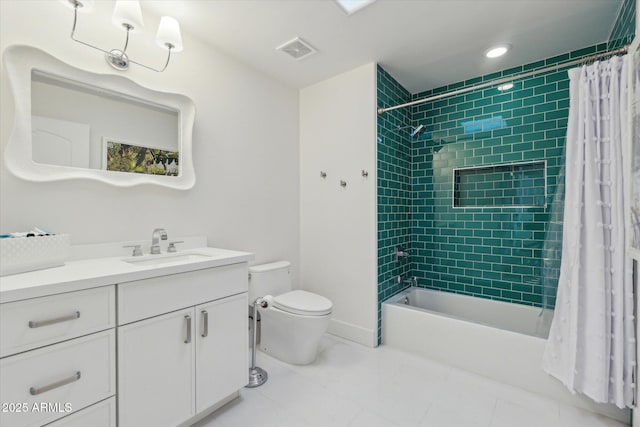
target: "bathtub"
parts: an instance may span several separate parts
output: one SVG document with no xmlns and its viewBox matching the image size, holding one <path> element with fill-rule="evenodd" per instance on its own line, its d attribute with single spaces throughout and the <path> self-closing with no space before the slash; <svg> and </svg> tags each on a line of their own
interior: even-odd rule
<svg viewBox="0 0 640 427">
<path fill-rule="evenodd" d="M 541 368 L 542 358 L 552 316 L 552 311 L 533 307 L 420 288 L 410 288 L 386 300 L 382 305 L 382 344 L 423 356 L 427 358 L 527 390 L 568 404 L 599 413 L 623 422 L 629 422 L 630 411 L 620 409 L 612 405 L 598 404 L 583 396 L 572 394 L 558 381 L 546 374 Z"/>
</svg>

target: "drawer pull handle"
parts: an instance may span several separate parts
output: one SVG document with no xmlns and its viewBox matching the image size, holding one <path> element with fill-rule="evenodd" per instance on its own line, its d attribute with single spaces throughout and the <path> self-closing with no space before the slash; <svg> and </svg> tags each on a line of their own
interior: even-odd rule
<svg viewBox="0 0 640 427">
<path fill-rule="evenodd" d="M 38 395 L 59 387 L 66 385 L 79 380 L 81 377 L 81 372 L 77 370 L 73 375 L 69 377 L 47 385 L 40 387 L 30 387 L 29 391 L 31 395 Z"/>
<path fill-rule="evenodd" d="M 208 313 L 206 310 L 202 310 L 201 312 L 202 316 L 203 326 L 203 331 L 201 335 L 204 338 L 208 336 Z"/>
<path fill-rule="evenodd" d="M 186 338 L 184 341 L 185 344 L 189 344 L 191 341 L 191 316 L 189 315 L 185 315 L 184 317 L 186 321 Z"/>
<path fill-rule="evenodd" d="M 69 315 L 63 316 L 56 318 L 38 321 L 29 321 L 28 324 L 29 328 L 36 328 L 50 325 L 67 321 L 74 320 L 80 318 L 80 311 L 75 311 L 74 313 Z"/>
</svg>

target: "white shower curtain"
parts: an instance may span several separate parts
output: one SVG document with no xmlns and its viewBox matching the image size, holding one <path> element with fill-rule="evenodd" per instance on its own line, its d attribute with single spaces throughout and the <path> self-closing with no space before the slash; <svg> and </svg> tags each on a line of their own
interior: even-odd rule
<svg viewBox="0 0 640 427">
<path fill-rule="evenodd" d="M 543 360 L 544 370 L 561 381 L 572 391 L 585 394 L 597 402 L 613 403 L 621 408 L 631 406 L 633 399 L 635 352 L 632 276 L 631 264 L 626 254 L 625 211 L 625 174 L 628 168 L 631 145 L 628 132 L 627 83 L 627 60 L 626 55 L 570 70 L 570 106 L 566 146 L 566 191 L 563 232 L 562 259 L 555 312 Z"/>
</svg>

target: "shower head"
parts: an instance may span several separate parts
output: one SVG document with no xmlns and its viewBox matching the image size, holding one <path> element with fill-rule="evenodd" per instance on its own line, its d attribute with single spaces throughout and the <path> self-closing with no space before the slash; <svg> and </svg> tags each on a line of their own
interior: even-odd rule
<svg viewBox="0 0 640 427">
<path fill-rule="evenodd" d="M 423 131 L 424 129 L 424 125 L 422 124 L 419 125 L 411 131 L 411 137 L 415 137 L 420 135 Z"/>
<path fill-rule="evenodd" d="M 410 129 L 410 136 L 413 137 L 420 136 L 425 130 L 425 128 L 423 124 L 419 124 L 419 125 L 415 127 L 411 126 L 398 126 L 397 130 L 399 131 L 405 129 Z"/>
</svg>

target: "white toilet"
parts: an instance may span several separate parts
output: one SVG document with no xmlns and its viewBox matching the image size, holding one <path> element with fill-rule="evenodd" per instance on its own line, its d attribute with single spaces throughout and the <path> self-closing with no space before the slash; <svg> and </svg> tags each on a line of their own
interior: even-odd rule
<svg viewBox="0 0 640 427">
<path fill-rule="evenodd" d="M 251 304 L 259 297 L 265 297 L 269 304 L 268 308 L 259 310 L 261 320 L 259 349 L 287 363 L 302 365 L 312 363 L 317 356 L 319 344 L 322 336 L 327 330 L 332 310 L 332 302 L 325 297 L 309 292 L 301 290 L 292 290 L 289 270 L 290 264 L 287 260 L 249 267 L 250 278 L 249 283 L 249 300 Z"/>
</svg>

